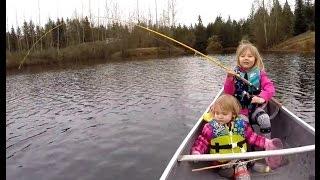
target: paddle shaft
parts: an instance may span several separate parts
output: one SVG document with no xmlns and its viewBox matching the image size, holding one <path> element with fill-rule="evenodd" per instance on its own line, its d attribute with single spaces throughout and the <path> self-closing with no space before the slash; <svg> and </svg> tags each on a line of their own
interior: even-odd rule
<svg viewBox="0 0 320 180">
<path fill-rule="evenodd" d="M 219 165 L 211 166 L 200 168 L 192 169 L 193 172 L 198 171 L 206 170 L 211 169 L 222 167 L 232 165 L 236 165 L 242 163 L 246 163 L 256 161 L 261 159 L 265 159 L 263 158 L 256 158 L 254 159 L 253 159 L 245 161 L 231 163 L 231 162 L 224 164 Z"/>
<path fill-rule="evenodd" d="M 303 153 L 316 150 L 315 149 L 315 145 L 306 145 L 308 146 L 297 147 L 293 148 L 276 150 L 260 151 L 242 153 L 228 154 L 211 154 L 191 155 L 181 155 L 178 157 L 178 161 L 206 161 L 223 160 L 244 159 L 270 157 L 270 156 L 287 155 L 302 153 Z"/>
</svg>

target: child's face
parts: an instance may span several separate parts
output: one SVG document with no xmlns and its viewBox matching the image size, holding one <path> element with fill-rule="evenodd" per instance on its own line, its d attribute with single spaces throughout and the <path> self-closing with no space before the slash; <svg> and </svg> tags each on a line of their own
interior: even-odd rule
<svg viewBox="0 0 320 180">
<path fill-rule="evenodd" d="M 216 108 L 215 106 L 214 113 L 214 119 L 220 124 L 224 124 L 229 123 L 232 119 L 232 112 L 230 111 L 226 111 L 222 110 L 218 105 Z"/>
<path fill-rule="evenodd" d="M 252 68 L 255 62 L 255 58 L 251 52 L 250 50 L 248 50 L 244 51 L 241 55 L 240 53 L 239 60 L 240 66 L 245 69 L 249 69 Z"/>
</svg>

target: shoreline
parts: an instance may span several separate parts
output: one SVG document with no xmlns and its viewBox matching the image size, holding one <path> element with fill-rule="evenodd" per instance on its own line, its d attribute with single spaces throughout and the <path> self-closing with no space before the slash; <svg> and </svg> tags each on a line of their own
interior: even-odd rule
<svg viewBox="0 0 320 180">
<path fill-rule="evenodd" d="M 118 51 L 114 53 L 107 58 L 86 57 L 87 59 L 72 58 L 68 57 L 64 59 L 60 59 L 56 55 L 57 59 L 49 58 L 45 59 L 37 58 L 32 59 L 28 57 L 23 65 L 22 65 L 20 70 L 18 69 L 20 64 L 16 60 L 12 60 L 6 59 L 6 71 L 10 74 L 16 73 L 23 72 L 27 69 L 36 69 L 40 67 L 45 67 L 46 70 L 55 69 L 62 69 L 67 67 L 69 68 L 73 66 L 85 66 L 99 64 L 109 63 L 116 62 L 137 61 L 160 58 L 158 59 L 173 57 L 178 57 L 193 54 L 185 51 L 181 48 L 175 47 L 162 47 L 158 48 L 154 47 L 149 48 L 139 48 L 126 50 L 125 52 Z M 308 51 L 286 50 L 261 50 L 262 53 L 268 53 L 291 54 L 314 54 L 316 50 Z M 207 55 L 226 54 L 235 53 L 235 48 L 234 47 L 230 48 L 226 48 L 219 51 L 212 52 Z M 15 57 L 22 57 L 22 54 L 20 54 Z M 77 57 L 76 55 L 73 57 Z"/>
</svg>

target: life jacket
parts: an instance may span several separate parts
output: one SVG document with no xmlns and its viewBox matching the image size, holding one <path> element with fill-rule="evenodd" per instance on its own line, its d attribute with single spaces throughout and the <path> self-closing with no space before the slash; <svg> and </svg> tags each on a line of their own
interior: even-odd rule
<svg viewBox="0 0 320 180">
<path fill-rule="evenodd" d="M 245 124 L 244 120 L 238 117 L 234 122 L 231 122 L 231 128 L 230 128 L 225 125 L 221 125 L 216 121 L 214 120 L 210 122 L 210 123 L 213 128 L 213 133 L 214 133 L 212 137 L 214 137 L 210 142 L 210 154 L 216 154 L 237 153 L 246 152 L 247 150 L 247 145 L 244 136 L 244 132 Z M 227 160 L 220 160 L 220 162 L 224 162 Z"/>
<path fill-rule="evenodd" d="M 257 67 L 252 68 L 250 71 L 246 72 L 241 72 L 239 67 L 238 66 L 234 69 L 236 73 L 237 73 L 243 78 L 247 79 L 252 85 L 251 86 L 245 83 L 240 79 L 236 77 L 235 80 L 235 92 L 234 96 L 238 99 L 242 107 L 243 108 L 247 108 L 251 110 L 254 109 L 254 105 L 251 104 L 252 95 L 257 95 L 261 92 L 260 87 L 260 69 Z"/>
</svg>

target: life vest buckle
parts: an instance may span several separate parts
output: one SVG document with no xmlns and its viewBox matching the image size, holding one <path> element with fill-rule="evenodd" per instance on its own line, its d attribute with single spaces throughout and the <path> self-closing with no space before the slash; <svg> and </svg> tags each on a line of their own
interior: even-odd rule
<svg viewBox="0 0 320 180">
<path fill-rule="evenodd" d="M 231 143 L 232 148 L 236 148 L 238 146 L 237 143 Z"/>
</svg>

